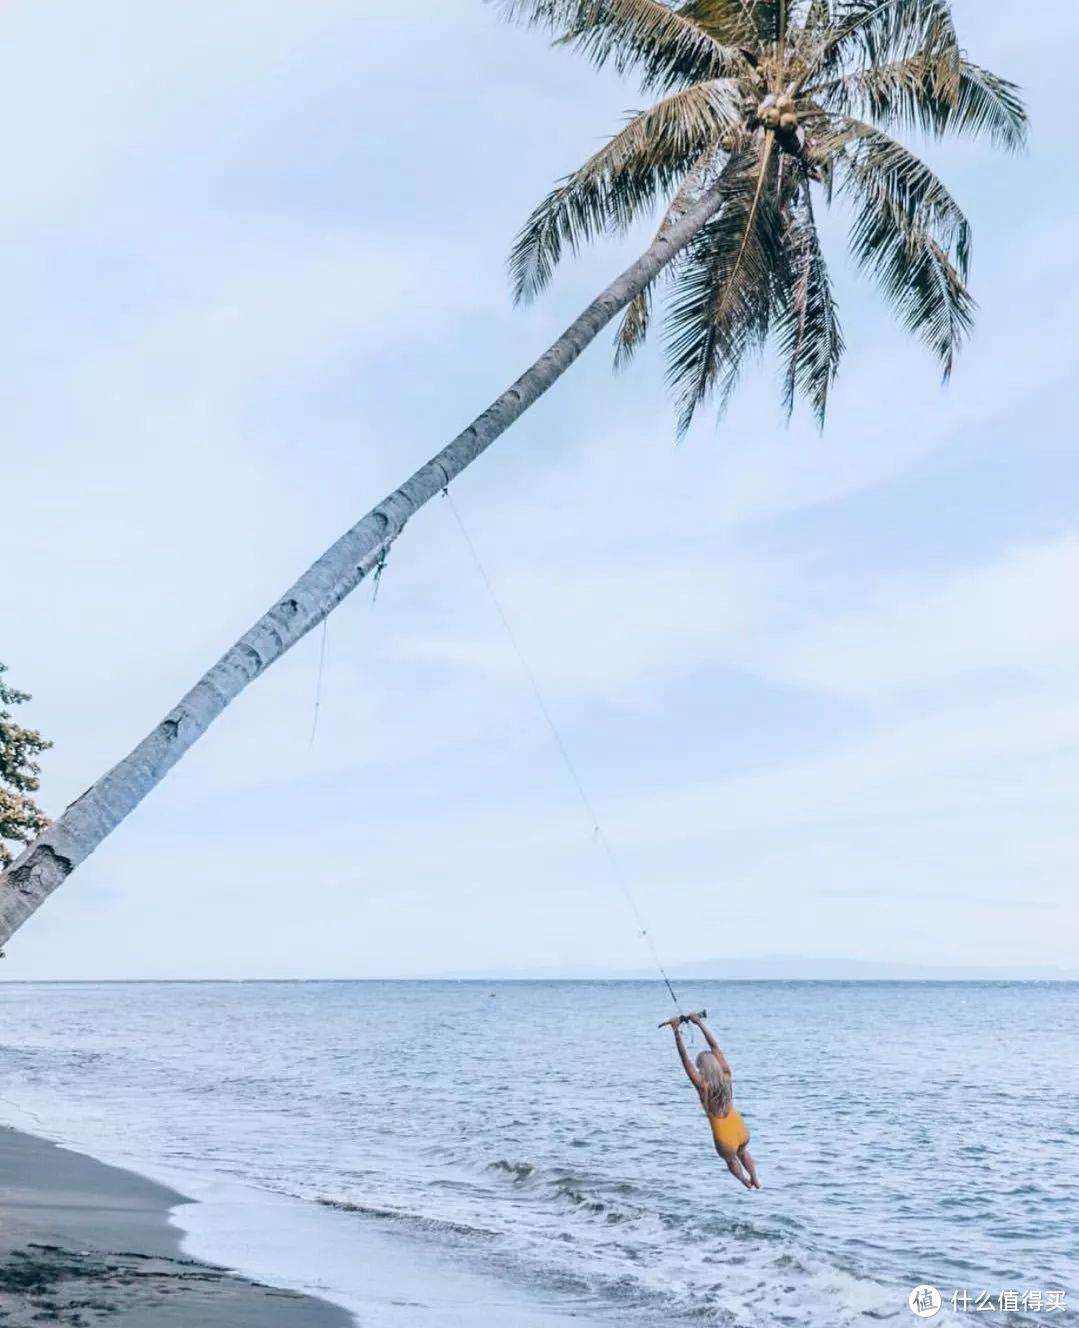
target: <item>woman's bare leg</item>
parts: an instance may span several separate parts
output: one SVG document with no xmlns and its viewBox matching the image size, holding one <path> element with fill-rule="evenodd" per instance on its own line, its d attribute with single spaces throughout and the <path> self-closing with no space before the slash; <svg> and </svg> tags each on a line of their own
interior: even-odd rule
<svg viewBox="0 0 1079 1328">
<path fill-rule="evenodd" d="M 720 1153 L 732 1175 L 748 1188 L 752 1188 L 752 1182 L 749 1174 L 743 1170 L 738 1154 L 734 1153 Z"/>
<path fill-rule="evenodd" d="M 761 1188 L 756 1172 L 754 1160 L 748 1149 L 748 1145 L 743 1145 L 738 1151 L 739 1159 L 749 1176 L 752 1188 L 759 1189 Z"/>
</svg>

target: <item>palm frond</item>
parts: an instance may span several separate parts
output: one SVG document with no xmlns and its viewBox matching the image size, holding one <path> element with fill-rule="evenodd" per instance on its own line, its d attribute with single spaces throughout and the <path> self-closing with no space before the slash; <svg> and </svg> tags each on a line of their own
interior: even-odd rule
<svg viewBox="0 0 1079 1328">
<path fill-rule="evenodd" d="M 919 54 L 959 56 L 960 49 L 949 0 L 833 0 L 831 30 L 820 52 L 820 66 L 833 69 L 845 65 L 858 64 L 866 66 L 886 65 Z"/>
<path fill-rule="evenodd" d="M 778 0 L 691 0 L 680 6 L 680 12 L 698 23 L 718 40 L 725 44 L 755 50 L 765 43 L 775 41 L 778 6 Z"/>
<path fill-rule="evenodd" d="M 616 370 L 626 367 L 639 346 L 645 341 L 652 312 L 652 286 L 648 286 L 628 305 L 619 324 L 615 337 L 616 349 L 614 364 Z M 706 149 L 686 178 L 664 215 L 655 237 L 660 237 L 682 216 L 706 184 L 715 164 L 716 154 L 712 149 Z M 660 280 L 668 281 L 676 274 L 681 262 L 680 254 L 664 270 Z"/>
<path fill-rule="evenodd" d="M 850 117 L 834 117 L 834 137 L 821 136 L 820 147 L 834 150 L 834 167 L 844 193 L 851 198 L 856 210 L 853 238 L 855 258 L 865 257 L 865 234 L 886 223 L 903 236 L 912 231 L 931 233 L 953 257 L 965 279 L 970 266 L 970 225 L 957 202 L 933 170 L 905 146 L 876 127 Z"/>
<path fill-rule="evenodd" d="M 519 234 L 510 255 L 509 267 L 516 300 L 528 300 L 544 289 L 567 248 L 572 253 L 602 233 L 622 233 L 680 185 L 707 148 L 719 151 L 743 132 L 737 93 L 727 81 L 711 81 L 677 92 L 634 117 L 575 173 L 550 192 L 534 211 Z"/>
<path fill-rule="evenodd" d="M 960 63 L 958 87 L 949 115 L 937 132 L 988 136 L 996 146 L 1015 151 L 1025 146 L 1029 124 L 1026 108 L 1017 85 L 963 59 Z"/>
<path fill-rule="evenodd" d="M 840 131 L 847 139 L 834 158 L 841 189 L 851 201 L 854 213 L 850 241 L 854 262 L 875 277 L 903 324 L 930 346 L 941 361 L 945 379 L 950 375 L 958 349 L 971 328 L 975 306 L 966 286 L 970 257 L 970 226 L 958 205 L 935 174 L 909 150 L 880 131 L 859 121 L 845 120 Z"/>
<path fill-rule="evenodd" d="M 686 433 L 699 406 L 714 392 L 718 392 L 721 412 L 734 388 L 747 355 L 762 348 L 767 340 L 776 286 L 784 283 L 785 253 L 779 209 L 776 204 L 774 137 L 769 133 L 763 143 L 755 140 L 732 156 L 719 181 L 726 195 L 722 209 L 688 247 L 669 307 L 667 332 L 668 380 L 674 390 L 679 408 L 678 434 Z"/>
<path fill-rule="evenodd" d="M 614 361 L 614 367 L 619 370 L 627 366 L 638 348 L 644 343 L 651 319 L 652 307 L 652 287 L 650 284 L 627 307 L 620 321 L 615 338 L 616 347 Z"/>
<path fill-rule="evenodd" d="M 938 138 L 947 134 L 986 135 L 999 147 L 1015 151 L 1026 143 L 1027 117 L 1017 86 L 960 57 L 920 52 L 894 62 L 853 71 L 806 90 L 824 106 L 840 113 L 868 117 L 885 128 L 914 128 Z"/>
<path fill-rule="evenodd" d="M 830 392 L 845 348 L 837 308 L 818 233 L 809 185 L 806 181 L 791 206 L 785 229 L 790 283 L 775 321 L 779 351 L 787 366 L 784 385 L 784 404 L 789 417 L 793 410 L 797 394 L 810 400 L 819 425 L 823 426 Z"/>
<path fill-rule="evenodd" d="M 803 22 L 803 29 L 809 33 L 819 33 L 832 25 L 832 16 L 830 0 L 810 0 Z"/>
<path fill-rule="evenodd" d="M 928 235 L 921 247 L 889 265 L 894 276 L 890 283 L 898 293 L 896 308 L 905 326 L 927 344 L 941 363 L 943 381 L 950 379 L 958 352 L 972 330 L 977 306 L 948 254 Z"/>
<path fill-rule="evenodd" d="M 637 72 L 643 87 L 660 93 L 706 80 L 722 79 L 746 70 L 745 59 L 739 50 L 720 41 L 684 12 L 658 0 L 500 0 L 500 10 L 509 20 L 547 28 L 555 34 L 557 42 L 575 48 L 599 68 L 611 63 L 619 73 Z"/>
</svg>

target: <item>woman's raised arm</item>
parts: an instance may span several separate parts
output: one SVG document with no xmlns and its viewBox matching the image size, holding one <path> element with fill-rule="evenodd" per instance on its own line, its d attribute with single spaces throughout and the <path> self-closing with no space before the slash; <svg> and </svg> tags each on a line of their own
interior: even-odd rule
<svg viewBox="0 0 1079 1328">
<path fill-rule="evenodd" d="M 678 1052 L 687 1076 L 699 1092 L 703 1087 L 703 1080 L 691 1060 L 685 1047 L 680 1026 L 683 1017 L 679 1015 L 667 1021 L 673 1032 Z"/>
<path fill-rule="evenodd" d="M 715 1037 L 703 1022 L 703 1017 L 699 1014 L 691 1014 L 685 1017 L 701 1030 L 708 1044 L 709 1048 L 718 1061 L 723 1072 L 729 1075 L 731 1072 L 730 1067 Z"/>
</svg>

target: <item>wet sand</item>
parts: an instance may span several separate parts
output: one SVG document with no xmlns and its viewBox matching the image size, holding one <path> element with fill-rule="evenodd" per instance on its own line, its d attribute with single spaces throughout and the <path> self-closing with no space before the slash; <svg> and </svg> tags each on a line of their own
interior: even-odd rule
<svg viewBox="0 0 1079 1328">
<path fill-rule="evenodd" d="M 168 1223 L 169 1211 L 188 1199 L 139 1176 L 8 1128 L 0 1126 L 0 1325 L 7 1328 L 94 1328 L 106 1324 L 126 1328 L 355 1328 L 350 1314 L 323 1301 L 253 1283 L 226 1271 L 182 1256 L 179 1231 Z"/>
</svg>

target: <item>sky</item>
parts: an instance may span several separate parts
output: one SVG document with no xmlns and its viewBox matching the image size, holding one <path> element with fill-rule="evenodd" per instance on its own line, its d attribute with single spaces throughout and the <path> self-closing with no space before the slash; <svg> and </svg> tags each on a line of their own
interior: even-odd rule
<svg viewBox="0 0 1079 1328">
<path fill-rule="evenodd" d="M 752 371 L 722 422 L 709 411 L 680 445 L 657 348 L 614 377 L 608 335 L 454 487 L 454 501 L 613 851 L 605 855 L 447 503 L 430 503 L 394 546 L 376 600 L 365 584 L 329 620 L 317 723 L 320 635 L 312 634 L 242 696 L 185 760 L 10 942 L 4 978 L 401 976 L 548 968 L 623 971 L 648 965 L 626 887 L 667 963 L 787 954 L 978 966 L 1072 966 L 1079 926 L 1079 457 L 1073 444 L 1077 185 L 1061 154 L 1072 133 L 1059 107 L 1079 33 L 1079 9 L 1054 6 L 1052 40 L 1003 0 L 955 0 L 969 55 L 1024 85 L 1034 121 L 1030 153 L 1011 159 L 978 142 L 926 148 L 974 222 L 978 328 L 949 385 L 844 260 L 842 217 L 827 224 L 849 350 L 824 434 L 805 416 L 786 424 L 773 362 Z M 0 527 L 0 657 L 33 700 L 19 716 L 53 738 L 40 798 L 54 815 L 130 748 L 326 546 L 483 408 L 647 242 L 648 230 L 585 252 L 534 306 L 513 308 L 503 260 L 531 206 L 642 102 L 638 89 L 499 19 L 481 0 L 417 0 L 405 8 L 332 0 L 167 4 L 9 0 L 0 11 L 2 512 Z"/>
</svg>

